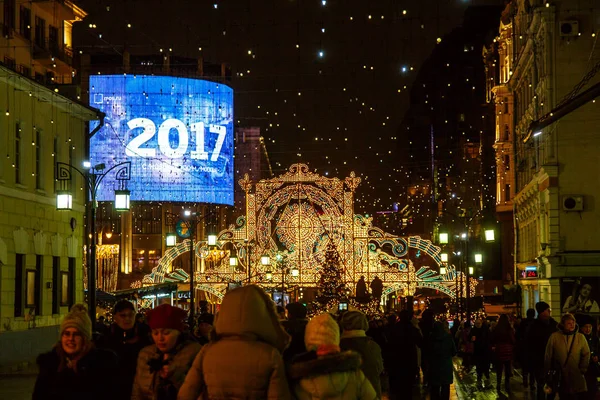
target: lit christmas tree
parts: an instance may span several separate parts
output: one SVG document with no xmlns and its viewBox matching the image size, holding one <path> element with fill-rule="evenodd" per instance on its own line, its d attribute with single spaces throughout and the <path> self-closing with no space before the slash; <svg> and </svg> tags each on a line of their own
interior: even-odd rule
<svg viewBox="0 0 600 400">
<path fill-rule="evenodd" d="M 325 263 L 321 271 L 321 276 L 318 285 L 318 295 L 316 301 L 315 307 L 319 309 L 328 309 L 336 303 L 346 298 L 345 283 L 342 281 L 342 277 L 339 254 L 334 245 L 330 242 L 327 246 L 325 257 Z"/>
</svg>

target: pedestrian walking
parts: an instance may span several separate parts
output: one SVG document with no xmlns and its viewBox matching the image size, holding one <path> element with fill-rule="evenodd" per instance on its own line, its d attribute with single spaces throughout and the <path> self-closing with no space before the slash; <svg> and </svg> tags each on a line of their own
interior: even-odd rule
<svg viewBox="0 0 600 400">
<path fill-rule="evenodd" d="M 360 354 L 362 359 L 361 369 L 375 390 L 378 398 L 381 398 L 382 390 L 380 377 L 384 370 L 381 348 L 372 338 L 367 336 L 366 332 L 369 328 L 368 320 L 365 314 L 359 311 L 348 311 L 342 317 L 340 323 L 342 330 L 340 342 L 340 347 L 342 351 L 352 350 Z"/>
<path fill-rule="evenodd" d="M 551 316 L 551 310 L 549 305 L 544 302 L 538 302 L 535 307 L 538 314 L 537 318 L 531 325 L 527 331 L 525 340 L 526 342 L 526 353 L 532 370 L 535 377 L 537 389 L 537 400 L 543 400 L 547 397 L 544 388 L 545 383 L 544 360 L 546 350 L 546 346 L 550 337 L 557 329 L 557 323 Z"/>
<path fill-rule="evenodd" d="M 312 318 L 306 326 L 305 343 L 308 352 L 297 357 L 288 368 L 295 399 L 302 400 L 336 399 L 343 400 L 349 399 L 368 400 L 373 400 L 377 398 L 375 390 L 361 369 L 361 355 L 354 351 L 341 351 L 339 326 L 330 314 L 325 313 Z"/>
<path fill-rule="evenodd" d="M 97 349 L 92 342 L 92 324 L 85 306 L 77 303 L 64 318 L 60 326 L 60 337 L 58 342 L 51 351 L 40 355 L 37 360 L 39 372 L 34 388 L 32 400 L 78 400 L 82 399 L 99 400 L 113 399 L 116 389 L 110 384 L 113 380 L 117 364 L 117 356 L 110 350 Z"/>
<path fill-rule="evenodd" d="M 435 320 L 435 316 L 434 312 L 430 309 L 426 309 L 422 314 L 418 325 L 422 335 L 423 339 L 421 350 L 421 368 L 423 375 L 423 382 L 424 386 L 428 386 L 429 358 L 430 336 L 432 331 Z"/>
<path fill-rule="evenodd" d="M 457 337 L 459 348 L 460 353 L 459 354 L 462 359 L 462 364 L 463 370 L 467 373 L 471 371 L 473 361 L 474 345 L 471 339 L 471 324 L 469 321 L 465 321 L 462 325 L 461 329 L 457 333 Z"/>
<path fill-rule="evenodd" d="M 473 360 L 475 364 L 478 385 L 482 384 L 483 376 L 487 380 L 486 384 L 489 384 L 490 374 L 491 353 L 490 332 L 486 321 L 479 317 L 475 322 L 475 325 L 470 334 L 473 345 Z"/>
<path fill-rule="evenodd" d="M 515 360 L 517 360 L 522 370 L 523 384 L 525 387 L 529 386 L 532 391 L 535 387 L 535 378 L 530 360 L 527 356 L 527 352 L 526 333 L 535 320 L 535 309 L 528 309 L 526 313 L 526 318 L 521 321 L 515 332 L 516 343 L 515 350 Z"/>
<path fill-rule="evenodd" d="M 140 352 L 133 387 L 131 400 L 176 400 L 179 389 L 183 383 L 186 375 L 201 347 L 199 343 L 191 339 L 189 335 L 183 332 L 185 328 L 184 321 L 188 313 L 181 309 L 167 304 L 163 304 L 148 312 L 147 317 L 154 344 L 147 346 Z"/>
<path fill-rule="evenodd" d="M 546 346 L 544 364 L 546 372 L 554 369 L 559 371 L 560 383 L 558 390 L 560 400 L 566 400 L 585 399 L 587 392 L 586 380 L 584 375 L 589 365 L 590 356 L 590 352 L 587 341 L 583 334 L 579 333 L 575 318 L 572 314 L 566 313 L 561 318 L 561 322 L 558 326 L 559 330 L 551 335 Z"/>
<path fill-rule="evenodd" d="M 490 335 L 490 340 L 492 348 L 496 373 L 497 391 L 501 392 L 501 384 L 503 372 L 504 370 L 505 386 L 505 390 L 510 393 L 510 378 L 512 375 L 512 364 L 514 353 L 514 346 L 516 342 L 514 331 L 511 325 L 507 314 L 501 314 L 497 325 Z"/>
<path fill-rule="evenodd" d="M 429 336 L 429 347 L 430 351 L 427 353 L 428 357 L 429 371 L 428 376 L 431 400 L 448 400 L 450 397 L 450 386 L 453 382 L 453 358 L 457 352 L 453 337 L 450 333 L 446 322 L 438 322 L 434 323 Z"/>
<path fill-rule="evenodd" d="M 224 297 L 211 334 L 211 340 L 197 355 L 179 392 L 178 400 L 195 400 L 199 398 L 222 399 L 270 399 L 290 399 L 291 395 L 286 376 L 282 354 L 290 339 L 279 322 L 274 303 L 261 288 L 255 285 L 247 285 L 229 291 Z"/>
<path fill-rule="evenodd" d="M 112 384 L 115 386 L 116 392 L 114 400 L 129 400 L 131 397 L 131 393 L 135 376 L 139 352 L 145 347 L 153 343 L 147 334 L 148 330 L 144 328 L 140 328 L 136 322 L 136 313 L 134 305 L 130 302 L 126 300 L 121 300 L 114 305 L 113 310 L 113 321 L 107 334 L 100 337 L 96 343 L 99 348 L 105 348 L 114 351 L 118 357 L 118 363 L 115 378 Z"/>
<path fill-rule="evenodd" d="M 594 319 L 588 315 L 583 314 L 579 316 L 578 324 L 581 326 L 580 331 L 586 338 L 590 352 L 590 362 L 587 370 L 585 374 L 587 390 L 587 400 L 595 400 L 598 390 L 598 378 L 600 378 L 600 366 L 599 361 L 600 341 L 596 332 L 593 331 L 593 327 Z"/>
<path fill-rule="evenodd" d="M 390 395 L 391 400 L 406 398 L 407 394 L 411 394 L 415 385 L 418 372 L 418 353 L 417 349 L 422 345 L 423 338 L 419 329 L 415 327 L 412 321 L 413 315 L 412 310 L 403 310 L 399 313 L 400 320 L 392 328 L 388 340 L 388 344 L 385 357 L 391 360 L 386 363 L 386 369 L 389 377 Z"/>
<path fill-rule="evenodd" d="M 289 362 L 297 355 L 305 352 L 304 337 L 306 326 L 308 322 L 307 315 L 307 310 L 303 303 L 289 303 L 286 307 L 288 314 L 288 320 L 282 322 L 282 324 L 287 333 L 292 337 L 289 345 L 283 353 L 284 361 Z"/>
</svg>

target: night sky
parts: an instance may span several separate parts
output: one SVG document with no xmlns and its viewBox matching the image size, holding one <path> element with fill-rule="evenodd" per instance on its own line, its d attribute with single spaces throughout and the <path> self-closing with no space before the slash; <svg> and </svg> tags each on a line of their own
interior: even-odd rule
<svg viewBox="0 0 600 400">
<path fill-rule="evenodd" d="M 267 149 L 276 174 L 284 172 L 292 163 L 303 162 L 321 174 L 343 178 L 353 170 L 364 180 L 357 193 L 358 211 L 372 212 L 391 208 L 398 191 L 405 189 L 396 183 L 401 169 L 415 161 L 406 160 L 398 149 L 414 135 L 428 134 L 421 132 L 408 133 L 400 128 L 409 107 L 411 86 L 423 63 L 449 32 L 460 26 L 464 12 L 471 2 L 460 0 L 429 0 L 413 1 L 391 0 L 302 0 L 225 0 L 221 1 L 141 0 L 81 0 L 76 3 L 90 15 L 73 29 L 76 52 L 97 51 L 121 53 L 124 47 L 134 54 L 160 54 L 161 50 L 179 56 L 202 57 L 208 62 L 229 64 L 233 72 L 232 86 L 235 92 L 235 117 L 238 127 L 259 126 L 267 144 Z"/>
</svg>

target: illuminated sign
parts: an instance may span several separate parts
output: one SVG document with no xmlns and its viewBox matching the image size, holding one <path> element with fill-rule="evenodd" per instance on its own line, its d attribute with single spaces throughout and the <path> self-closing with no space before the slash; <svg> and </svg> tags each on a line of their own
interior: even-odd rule
<svg viewBox="0 0 600 400">
<path fill-rule="evenodd" d="M 522 273 L 522 277 L 525 278 L 537 278 L 539 277 L 537 269 L 537 266 L 526 266 L 524 271 Z"/>
<path fill-rule="evenodd" d="M 90 76 L 89 90 L 91 106 L 99 109 L 106 114 L 105 124 L 90 140 L 90 160 L 93 166 L 103 162 L 107 169 L 121 162 L 131 161 L 131 180 L 126 184 L 131 193 L 131 200 L 144 201 L 200 202 L 233 205 L 233 90 L 227 86 L 214 82 L 204 80 L 162 76 L 118 75 Z M 105 176 L 97 194 L 98 201 L 114 200 L 114 190 L 118 189 L 114 173 Z M 90 124 L 90 131 L 98 125 L 97 121 Z"/>
</svg>

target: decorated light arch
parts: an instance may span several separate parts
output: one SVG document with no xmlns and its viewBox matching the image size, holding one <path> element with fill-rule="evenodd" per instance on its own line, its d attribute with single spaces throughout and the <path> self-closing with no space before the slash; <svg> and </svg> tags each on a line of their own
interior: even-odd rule
<svg viewBox="0 0 600 400">
<path fill-rule="evenodd" d="M 340 256 L 343 280 L 352 291 L 361 275 L 368 281 L 377 276 L 384 282 L 384 295 L 396 292 L 411 296 L 419 288 L 431 288 L 454 298 L 458 292 L 458 284 L 466 278 L 451 265 L 447 265 L 445 274 L 438 273 L 441 262 L 441 249 L 430 241 L 417 236 L 401 237 L 389 234 L 372 225 L 372 218 L 354 214 L 354 193 L 361 180 L 353 172 L 343 180 L 321 176 L 310 171 L 306 164 L 293 164 L 285 174 L 253 184 L 246 175 L 239 183 L 246 195 L 246 215 L 238 218 L 236 223 L 218 234 L 216 246 L 212 249 L 203 241 L 195 242 L 194 253 L 199 261 L 195 277 L 196 289 L 206 290 L 221 297 L 229 283 L 256 283 L 266 287 L 281 287 L 282 281 L 290 287 L 316 287 L 325 257 L 325 249 L 331 241 Z M 190 241 L 186 240 L 167 250 L 152 272 L 144 277 L 136 286 L 168 282 L 186 282 L 190 277 L 181 269 L 173 270 L 172 261 L 180 255 L 190 251 Z M 298 276 L 283 275 L 273 266 L 263 266 L 260 262 L 261 256 L 268 255 L 273 261 L 280 253 L 285 253 L 288 265 L 298 268 Z M 416 267 L 409 253 L 410 248 L 419 251 L 429 262 Z M 229 255 L 235 252 L 239 261 L 238 267 L 229 266 Z M 476 280 L 471 279 L 469 286 L 471 294 L 475 293 Z M 266 272 L 273 270 L 272 280 L 266 280 Z"/>
</svg>

